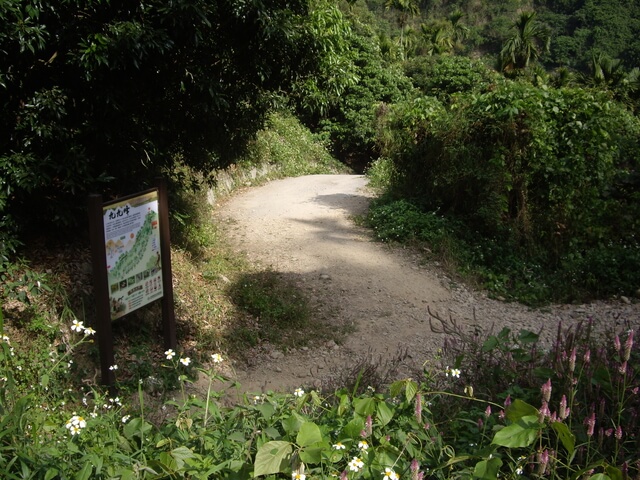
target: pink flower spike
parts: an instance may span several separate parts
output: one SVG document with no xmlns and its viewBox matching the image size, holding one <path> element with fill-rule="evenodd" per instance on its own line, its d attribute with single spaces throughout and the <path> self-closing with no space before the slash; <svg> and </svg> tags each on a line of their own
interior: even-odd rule
<svg viewBox="0 0 640 480">
<path fill-rule="evenodd" d="M 509 393 L 505 400 L 504 404 L 505 408 L 510 406 L 511 402 L 511 398 Z"/>
<path fill-rule="evenodd" d="M 618 425 L 617 429 L 616 427 L 615 437 L 616 439 L 621 440 L 623 435 L 622 429 L 620 425 Z"/>
<path fill-rule="evenodd" d="M 595 413 L 596 412 L 592 411 L 591 415 L 585 419 L 585 422 L 584 422 L 587 427 L 587 434 L 589 437 L 593 436 L 596 421 L 595 417 Z"/>
<path fill-rule="evenodd" d="M 591 350 L 587 349 L 584 355 L 584 359 L 583 359 L 585 364 L 589 364 L 590 362 L 590 351 Z"/>
<path fill-rule="evenodd" d="M 619 369 L 619 373 L 622 375 L 626 375 L 627 369 L 627 362 L 625 361 L 620 365 Z"/>
<path fill-rule="evenodd" d="M 542 405 L 539 411 L 539 422 L 543 423 L 545 419 L 550 417 L 551 415 L 550 408 L 549 410 L 547 402 L 543 400 Z"/>
<path fill-rule="evenodd" d="M 569 357 L 569 370 L 572 374 L 575 370 L 576 354 L 576 350 L 574 347 Z"/>
<path fill-rule="evenodd" d="M 411 477 L 412 480 L 418 480 L 419 476 L 419 470 L 420 466 L 417 460 L 413 459 L 410 465 Z"/>
<path fill-rule="evenodd" d="M 549 378 L 548 380 L 541 388 L 542 397 L 544 401 L 544 402 L 548 403 L 550 400 L 552 388 L 551 381 Z"/>
<path fill-rule="evenodd" d="M 620 339 L 618 335 L 616 335 L 614 341 L 614 345 L 617 353 L 619 354 L 621 350 L 621 344 Z"/>
<path fill-rule="evenodd" d="M 559 411 L 558 415 L 560 419 L 561 420 L 565 420 L 569 415 L 569 410 L 567 407 L 567 400 L 565 395 L 563 395 L 560 402 Z"/>
<path fill-rule="evenodd" d="M 629 360 L 634 341 L 633 340 L 634 335 L 634 331 L 630 329 L 627 339 L 625 343 L 623 360 L 625 361 L 625 362 Z"/>
<path fill-rule="evenodd" d="M 485 411 L 485 417 L 490 417 L 492 413 L 492 410 L 490 405 L 488 405 Z"/>
<path fill-rule="evenodd" d="M 371 415 L 368 415 L 365 424 L 366 432 L 367 436 L 371 436 L 372 434 L 372 419 Z"/>
</svg>

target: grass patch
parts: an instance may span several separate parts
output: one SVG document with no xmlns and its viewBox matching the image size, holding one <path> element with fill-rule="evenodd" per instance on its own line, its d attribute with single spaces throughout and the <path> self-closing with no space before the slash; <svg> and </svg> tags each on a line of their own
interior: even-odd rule
<svg viewBox="0 0 640 480">
<path fill-rule="evenodd" d="M 231 299 L 238 308 L 248 315 L 247 319 L 239 329 L 241 335 L 249 339 L 255 344 L 264 341 L 273 342 L 286 346 L 307 345 L 309 337 L 309 329 L 311 325 L 311 310 L 305 293 L 283 275 L 275 271 L 267 270 L 258 272 L 243 274 L 229 287 L 228 291 Z"/>
</svg>

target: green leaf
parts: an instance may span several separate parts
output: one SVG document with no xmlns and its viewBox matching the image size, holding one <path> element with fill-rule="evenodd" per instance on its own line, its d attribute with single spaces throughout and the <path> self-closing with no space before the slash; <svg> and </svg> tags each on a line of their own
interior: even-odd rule
<svg viewBox="0 0 640 480">
<path fill-rule="evenodd" d="M 374 410 L 375 412 L 376 404 L 375 406 L 376 400 L 373 398 L 361 398 L 354 400 L 354 408 L 357 414 L 362 415 L 360 416 L 366 417 L 373 414 Z"/>
<path fill-rule="evenodd" d="M 364 428 L 364 419 L 360 417 L 357 417 L 352 420 L 344 427 L 343 432 L 347 438 L 356 439 L 360 437 L 360 433 Z"/>
<path fill-rule="evenodd" d="M 297 434 L 301 427 L 307 420 L 296 412 L 292 412 L 292 414 L 282 420 L 282 424 L 283 428 L 287 434 L 292 435 Z"/>
<path fill-rule="evenodd" d="M 392 420 L 394 413 L 393 409 L 389 405 L 388 403 L 384 402 L 379 402 L 377 406 L 377 419 L 381 426 L 385 426 Z"/>
<path fill-rule="evenodd" d="M 87 480 L 90 478 L 93 471 L 93 467 L 91 463 L 87 462 L 81 470 L 74 475 L 74 480 Z"/>
<path fill-rule="evenodd" d="M 237 432 L 233 432 L 227 436 L 229 440 L 242 443 L 246 441 L 246 437 L 242 431 L 235 431 Z"/>
<path fill-rule="evenodd" d="M 267 420 L 271 418 L 275 412 L 275 408 L 272 404 L 268 403 L 263 403 L 256 406 L 256 409 L 261 413 L 263 418 Z"/>
<path fill-rule="evenodd" d="M 194 452 L 185 446 L 181 446 L 171 450 L 170 454 L 174 459 L 176 463 L 177 469 L 181 469 L 184 465 L 184 460 L 190 459 L 194 457 Z"/>
<path fill-rule="evenodd" d="M 556 433 L 562 444 L 567 451 L 570 457 L 574 453 L 575 447 L 575 436 L 571 432 L 566 424 L 559 422 L 552 422 L 551 426 Z"/>
<path fill-rule="evenodd" d="M 302 448 L 299 452 L 300 460 L 307 464 L 319 464 L 322 460 L 322 456 L 323 452 L 331 453 L 331 448 L 329 444 L 325 442 L 318 442 L 318 443 Z"/>
<path fill-rule="evenodd" d="M 520 343 L 525 344 L 535 343 L 539 339 L 539 335 L 535 333 L 528 330 L 521 330 L 519 334 L 518 339 Z"/>
<path fill-rule="evenodd" d="M 408 380 L 406 383 L 405 393 L 406 401 L 410 403 L 415 396 L 418 390 L 418 386 L 416 382 Z"/>
<path fill-rule="evenodd" d="M 297 444 L 302 447 L 308 446 L 322 441 L 322 435 L 319 427 L 313 422 L 304 422 L 301 426 L 296 439 Z"/>
<path fill-rule="evenodd" d="M 123 430 L 124 435 L 127 439 L 131 439 L 135 436 L 141 438 L 152 429 L 152 425 L 142 419 L 138 417 L 131 420 L 126 424 Z"/>
<path fill-rule="evenodd" d="M 477 463 L 474 469 L 473 476 L 475 479 L 488 480 L 494 480 L 498 478 L 498 475 L 503 462 L 498 458 L 489 458 L 491 459 L 481 461 Z"/>
<path fill-rule="evenodd" d="M 598 473 L 589 477 L 589 480 L 611 480 L 610 477 L 602 473 Z"/>
<path fill-rule="evenodd" d="M 622 471 L 618 468 L 614 466 L 610 465 L 605 466 L 605 471 L 608 476 L 611 480 L 623 480 L 624 477 Z"/>
<path fill-rule="evenodd" d="M 496 348 L 497 347 L 499 342 L 497 337 L 495 336 L 491 336 L 483 343 L 482 347 L 482 351 L 485 352 L 489 352 Z"/>
<path fill-rule="evenodd" d="M 291 443 L 282 441 L 271 441 L 262 445 L 257 452 L 254 464 L 254 477 L 279 473 L 285 471 L 289 458 L 293 450 Z"/>
<path fill-rule="evenodd" d="M 539 412 L 536 408 L 529 404 L 516 398 L 506 410 L 506 414 L 507 418 L 513 422 L 517 421 L 521 418 L 527 416 L 538 416 Z"/>
<path fill-rule="evenodd" d="M 537 438 L 541 427 L 537 416 L 524 416 L 515 423 L 503 428 L 496 433 L 492 442 L 493 444 L 513 448 L 526 447 L 532 444 Z"/>
<path fill-rule="evenodd" d="M 52 467 L 53 468 L 49 468 L 45 474 L 44 480 L 51 480 L 57 476 L 58 476 L 59 472 L 58 470 Z"/>
</svg>

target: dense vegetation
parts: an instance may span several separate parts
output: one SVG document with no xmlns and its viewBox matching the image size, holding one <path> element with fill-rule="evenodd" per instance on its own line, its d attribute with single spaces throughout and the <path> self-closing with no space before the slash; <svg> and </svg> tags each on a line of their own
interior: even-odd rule
<svg viewBox="0 0 640 480">
<path fill-rule="evenodd" d="M 244 345 L 262 341 L 303 341 L 286 330 L 315 329 L 303 298 L 273 272 L 244 272 L 239 260 L 224 250 L 203 211 L 203 189 L 216 180 L 227 185 L 253 183 L 260 172 L 276 176 L 336 170 L 330 153 L 368 174 L 383 191 L 367 219 L 381 240 L 426 242 L 429 251 L 497 295 L 532 303 L 637 295 L 640 286 L 639 107 L 640 6 L 625 0 L 472 1 L 462 0 L 280 1 L 153 0 L 135 5 L 112 0 L 18 1 L 0 2 L 0 302 L 0 472 L 4 478 L 300 478 L 563 478 L 622 479 L 638 477 L 638 348 L 633 328 L 597 335 L 590 324 L 560 333 L 551 348 L 540 345 L 534 332 L 451 332 L 440 357 L 410 379 L 383 385 L 374 365 L 345 365 L 344 384 L 335 392 L 298 392 L 241 399 L 239 407 L 224 408 L 212 383 L 204 398 L 183 396 L 196 374 L 223 382 L 222 350 L 238 357 Z M 97 190 L 112 198 L 144 187 L 159 173 L 171 180 L 179 325 L 184 343 L 179 352 L 159 350 L 154 312 L 136 317 L 135 327 L 117 332 L 120 399 L 96 386 L 90 288 L 77 265 L 58 265 L 82 251 L 85 194 Z M 162 393 L 180 388 L 184 401 L 166 400 Z M 52 250 L 56 242 L 70 244 L 73 252 Z"/>
</svg>

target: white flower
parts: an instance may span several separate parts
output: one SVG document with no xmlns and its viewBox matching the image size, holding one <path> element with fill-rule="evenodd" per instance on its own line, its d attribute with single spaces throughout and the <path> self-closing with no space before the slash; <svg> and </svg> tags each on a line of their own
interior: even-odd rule
<svg viewBox="0 0 640 480">
<path fill-rule="evenodd" d="M 216 354 L 212 354 L 211 356 L 214 363 L 220 363 L 223 361 L 223 357 L 218 353 L 214 353 Z"/>
<path fill-rule="evenodd" d="M 3 341 L 9 345 L 10 344 L 10 340 L 8 336 L 7 335 L 3 335 L 2 337 L 2 341 Z"/>
<path fill-rule="evenodd" d="M 336 450 L 342 450 L 346 448 L 341 442 L 338 442 L 331 447 Z"/>
<path fill-rule="evenodd" d="M 86 336 L 90 336 L 95 334 L 97 332 L 93 329 L 94 328 L 88 327 L 84 329 L 84 335 Z"/>
<path fill-rule="evenodd" d="M 304 480 L 306 479 L 306 475 L 298 470 L 294 470 L 292 473 L 292 480 Z"/>
<path fill-rule="evenodd" d="M 353 457 L 351 461 L 348 464 L 349 469 L 354 472 L 357 472 L 364 467 L 364 463 L 361 459 L 357 457 Z"/>
<path fill-rule="evenodd" d="M 383 480 L 399 480 L 399 475 L 390 468 L 386 467 L 384 472 L 383 475 Z"/>
<path fill-rule="evenodd" d="M 517 475 L 522 475 L 523 473 L 523 468 L 521 467 L 517 467 L 516 472 Z"/>
<path fill-rule="evenodd" d="M 461 370 L 459 369 L 453 368 L 455 369 L 450 369 L 449 366 L 447 366 L 445 372 L 446 376 L 447 376 L 451 375 L 452 377 L 459 378 L 461 373 Z"/>
<path fill-rule="evenodd" d="M 358 444 L 358 448 L 364 451 L 366 451 L 369 447 L 368 442 L 365 440 L 361 440 Z"/>
<path fill-rule="evenodd" d="M 294 392 L 294 394 L 296 397 L 300 397 L 304 396 L 305 393 L 303 389 L 301 388 L 296 388 Z"/>
<path fill-rule="evenodd" d="M 73 415 L 66 423 L 66 427 L 70 432 L 72 436 L 80 433 L 81 429 L 86 428 L 86 420 L 82 417 L 77 415 Z"/>
<path fill-rule="evenodd" d="M 167 360 L 171 360 L 175 355 L 176 354 L 173 349 L 170 349 L 164 352 Z"/>
<path fill-rule="evenodd" d="M 187 366 L 191 363 L 191 359 L 188 357 L 184 357 L 186 358 L 180 358 L 180 363 L 181 363 L 186 366 Z"/>
<path fill-rule="evenodd" d="M 118 366 L 117 365 L 113 365 L 109 367 L 109 370 L 114 371 L 118 369 Z"/>
<path fill-rule="evenodd" d="M 85 328 L 84 327 L 83 322 L 81 322 L 76 319 L 74 319 L 72 323 L 71 329 L 74 331 L 79 332 L 84 331 Z"/>
<path fill-rule="evenodd" d="M 122 423 L 127 423 L 129 421 L 130 417 L 130 415 L 126 415 L 124 416 L 123 416 L 121 420 L 122 420 Z"/>
</svg>

